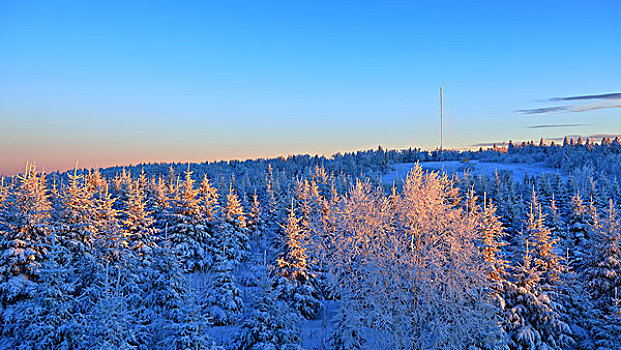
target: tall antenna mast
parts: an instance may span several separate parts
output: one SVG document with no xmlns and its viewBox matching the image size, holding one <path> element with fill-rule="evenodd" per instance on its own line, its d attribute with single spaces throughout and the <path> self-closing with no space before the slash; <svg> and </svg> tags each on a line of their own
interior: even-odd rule
<svg viewBox="0 0 621 350">
<path fill-rule="evenodd" d="M 441 104 L 440 123 L 441 128 L 440 132 L 441 136 L 440 143 L 440 152 L 442 155 L 443 145 L 443 87 L 441 84 L 440 91 L 440 100 Z"/>
</svg>

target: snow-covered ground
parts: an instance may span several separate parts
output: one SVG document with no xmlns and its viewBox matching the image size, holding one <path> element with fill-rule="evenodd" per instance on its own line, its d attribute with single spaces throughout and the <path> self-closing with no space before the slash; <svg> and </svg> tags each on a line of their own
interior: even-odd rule
<svg viewBox="0 0 621 350">
<path fill-rule="evenodd" d="M 522 181 L 526 174 L 536 176 L 543 173 L 548 174 L 556 174 L 558 169 L 547 167 L 540 163 L 524 164 L 526 163 L 501 163 L 481 162 L 475 160 L 464 162 L 460 161 L 424 162 L 419 162 L 423 169 L 427 171 L 434 171 L 445 172 L 452 174 L 460 175 L 467 171 L 473 174 L 484 174 L 492 177 L 495 171 L 508 171 L 512 173 L 515 181 Z M 405 179 L 406 175 L 416 163 L 402 163 L 394 165 L 394 171 L 382 176 L 382 182 L 388 184 Z"/>
</svg>

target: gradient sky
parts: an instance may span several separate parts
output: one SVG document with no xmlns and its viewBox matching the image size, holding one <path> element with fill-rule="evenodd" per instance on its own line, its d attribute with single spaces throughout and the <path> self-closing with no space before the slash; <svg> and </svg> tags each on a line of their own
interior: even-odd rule
<svg viewBox="0 0 621 350">
<path fill-rule="evenodd" d="M 493 141 L 550 138 L 570 134 L 618 134 L 621 128 L 621 99 L 549 100 L 553 98 L 621 92 L 621 1 L 505 1 L 481 2 L 459 1 L 167 1 L 1 1 L 0 6 L 0 173 L 11 174 L 33 160 L 47 171 L 72 167 L 78 159 L 82 167 L 169 160 L 192 161 L 276 156 L 297 153 L 326 154 L 382 146 L 390 148 L 435 148 L 439 143 L 439 86 L 444 83 L 448 115 L 445 144 L 454 148 Z M 563 106 L 562 112 L 540 113 L 533 110 Z"/>
</svg>

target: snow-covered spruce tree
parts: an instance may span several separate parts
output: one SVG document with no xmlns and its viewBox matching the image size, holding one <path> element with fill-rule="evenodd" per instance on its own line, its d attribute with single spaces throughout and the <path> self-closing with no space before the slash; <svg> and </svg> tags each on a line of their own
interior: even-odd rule
<svg viewBox="0 0 621 350">
<path fill-rule="evenodd" d="M 319 215 L 319 211 L 322 206 L 323 199 L 319 193 L 318 185 L 313 181 L 306 179 L 296 181 L 295 196 L 296 203 L 301 213 L 301 219 L 300 224 L 304 229 L 309 230 L 312 221 L 314 221 L 315 217 Z"/>
<path fill-rule="evenodd" d="M 569 334 L 570 330 L 568 325 L 563 322 L 557 308 L 557 304 L 542 287 L 543 271 L 539 270 L 530 253 L 530 242 L 526 240 L 522 263 L 515 267 L 512 273 L 512 283 L 507 283 L 505 289 L 505 321 L 505 333 L 508 339 L 509 346 L 511 350 L 562 349 L 574 343 Z"/>
<path fill-rule="evenodd" d="M 263 251 L 267 249 L 266 245 L 264 233 L 264 224 L 262 204 L 257 194 L 255 189 L 250 207 L 248 214 L 247 226 L 249 230 L 249 234 L 252 239 L 256 244 L 258 250 Z"/>
<path fill-rule="evenodd" d="M 61 198 L 61 205 L 62 211 L 59 216 L 59 220 L 58 224 L 59 228 L 58 235 L 62 243 L 66 244 L 75 259 L 84 254 L 92 254 L 94 247 L 94 242 L 98 231 L 95 199 L 93 197 L 93 192 L 90 192 L 87 187 L 83 182 L 83 176 L 77 174 L 77 170 L 74 170 L 73 174 L 68 174 L 69 180 L 69 184 L 62 189 Z"/>
<path fill-rule="evenodd" d="M 621 315 L 620 311 L 621 277 L 621 223 L 617 209 L 611 199 L 609 205 L 602 220 L 593 228 L 593 245 L 586 264 L 585 273 L 587 286 L 594 304 L 597 310 L 598 318 L 595 322 L 594 336 L 595 342 L 599 349 L 616 349 L 621 348 Z"/>
<path fill-rule="evenodd" d="M 179 191 L 172 199 L 171 207 L 167 225 L 167 242 L 179 257 L 183 267 L 188 272 L 207 269 L 211 265 L 212 257 L 212 237 L 206 222 L 202 206 L 200 204 L 200 199 L 192 177 L 192 172 L 187 171 L 185 174 L 185 179 Z"/>
<path fill-rule="evenodd" d="M 571 330 L 571 335 L 575 343 L 574 348 L 581 350 L 590 350 L 595 348 L 593 340 L 592 333 L 596 319 L 596 309 L 591 301 L 585 284 L 581 278 L 580 274 L 569 268 L 562 274 L 561 279 L 555 299 L 556 303 L 562 305 L 564 310 L 560 314 L 561 320 L 569 326 Z"/>
<path fill-rule="evenodd" d="M 275 239 L 275 233 L 278 231 L 280 219 L 283 211 L 282 208 L 282 201 L 278 192 L 278 183 L 273 171 L 271 164 L 268 164 L 268 167 L 265 178 L 266 194 L 266 209 L 265 213 L 266 219 L 266 228 L 270 236 L 269 238 Z"/>
<path fill-rule="evenodd" d="M 229 192 L 226 197 L 226 203 L 222 211 L 223 221 L 222 226 L 217 234 L 219 246 L 224 252 L 227 259 L 236 263 L 246 260 L 249 249 L 246 224 L 246 219 L 244 211 L 240 201 L 234 189 L 230 187 Z"/>
<path fill-rule="evenodd" d="M 130 186 L 133 181 L 131 175 L 131 171 L 127 170 L 123 166 L 121 172 L 117 173 L 112 181 L 112 185 L 110 190 L 114 195 L 114 197 L 119 199 L 115 204 L 115 209 L 119 210 L 122 209 L 122 205 L 127 202 L 128 195 Z"/>
<path fill-rule="evenodd" d="M 322 256 L 321 249 L 314 249 L 314 247 L 321 246 L 323 233 L 324 224 L 323 219 L 328 210 L 326 199 L 319 192 L 319 185 L 314 181 L 306 179 L 298 179 L 295 190 L 295 202 L 300 214 L 300 228 L 306 233 L 303 237 L 302 245 L 306 247 L 308 271 L 313 277 L 313 284 L 320 294 L 324 297 L 331 298 L 331 292 L 328 279 L 328 272 L 322 261 Z"/>
<path fill-rule="evenodd" d="M 9 190 L 7 183 L 7 182 L 4 176 L 0 176 L 0 213 L 2 213 L 2 215 L 5 215 L 4 211 L 6 208 L 6 203 L 7 197 Z M 0 225 L 3 225 L 7 223 L 0 222 Z"/>
<path fill-rule="evenodd" d="M 263 212 L 263 205 L 259 199 L 255 188 L 254 192 L 248 213 L 248 220 L 247 224 L 248 228 L 249 244 L 251 252 L 255 256 L 251 256 L 251 260 L 262 260 L 268 249 L 269 249 L 268 244 L 267 236 L 265 232 L 266 228 L 264 215 Z M 255 277 L 252 277 L 253 283 L 250 278 L 245 281 L 251 284 L 255 283 L 259 280 Z M 259 263 L 254 265 L 261 265 Z"/>
<path fill-rule="evenodd" d="M 108 185 L 107 180 L 103 177 L 98 169 L 89 170 L 89 172 L 85 178 L 85 184 L 87 187 L 87 191 L 94 193 L 102 193 L 108 191 Z"/>
<path fill-rule="evenodd" d="M 206 332 L 206 329 L 209 325 L 207 318 L 200 313 L 200 309 L 192 298 L 191 299 L 186 301 L 182 308 L 175 312 L 179 315 L 174 318 L 174 322 L 166 324 L 166 328 L 168 336 L 159 343 L 162 349 L 187 350 L 198 350 L 221 349 L 216 347 L 213 341 Z"/>
<path fill-rule="evenodd" d="M 38 279 L 39 270 L 46 254 L 50 230 L 51 207 L 46 188 L 45 176 L 37 172 L 34 166 L 28 166 L 25 173 L 17 176 L 17 182 L 13 191 L 9 193 L 3 214 L 0 220 L 4 222 L 5 230 L 0 245 L 0 301 L 2 305 L 7 305 L 26 297 L 26 288 Z"/>
<path fill-rule="evenodd" d="M 255 300 L 252 304 L 252 311 L 247 319 L 245 319 L 239 331 L 236 335 L 231 348 L 235 350 L 257 350 L 261 349 L 286 350 L 290 350 L 301 349 L 300 344 L 300 331 L 299 327 L 300 319 L 299 315 L 288 307 L 283 301 L 276 299 L 275 293 L 272 289 L 273 282 L 268 274 L 267 267 L 263 267 L 263 269 L 255 296 Z"/>
<path fill-rule="evenodd" d="M 219 196 L 216 188 L 213 186 L 208 177 L 207 174 L 205 174 L 199 186 L 198 190 L 205 219 L 209 222 L 214 222 L 218 215 L 220 208 L 218 202 Z"/>
<path fill-rule="evenodd" d="M 593 222 L 589 212 L 589 208 L 585 205 L 579 192 L 576 192 L 571 198 L 568 219 L 568 226 L 570 241 L 567 245 L 569 246 L 573 265 L 582 269 L 583 261 L 587 257 L 590 237 L 589 236 L 589 227 Z"/>
<path fill-rule="evenodd" d="M 229 325 L 235 323 L 240 317 L 243 310 L 243 303 L 240 292 L 236 285 L 232 271 L 232 262 L 225 257 L 224 252 L 216 254 L 214 266 L 212 270 L 213 274 L 212 278 L 213 282 L 208 291 L 203 303 L 206 313 L 215 325 Z"/>
<path fill-rule="evenodd" d="M 239 228 L 247 228 L 246 222 L 247 222 L 245 213 L 235 189 L 234 190 L 232 186 L 229 188 L 229 192 L 226 197 L 226 203 L 223 209 L 223 214 L 225 221 Z"/>
<path fill-rule="evenodd" d="M 333 288 L 332 278 L 330 268 L 326 262 L 336 243 L 334 239 L 337 227 L 336 223 L 339 219 L 340 215 L 339 208 L 341 204 L 341 197 L 337 190 L 333 180 L 328 197 L 324 198 L 321 209 L 321 215 L 317 223 L 314 223 L 310 236 L 310 246 L 313 257 L 313 262 L 321 267 L 319 268 L 314 268 L 316 274 L 316 284 L 324 299 L 331 300 L 339 297 L 337 289 Z"/>
<path fill-rule="evenodd" d="M 149 188 L 149 179 L 144 169 L 144 164 L 138 177 L 137 182 L 139 188 L 142 194 L 146 196 Z"/>
<path fill-rule="evenodd" d="M 243 267 L 238 281 L 243 285 L 249 287 L 257 286 L 260 278 L 261 268 L 266 257 L 266 253 L 268 248 L 266 238 L 264 231 L 263 208 L 255 189 L 251 202 L 248 205 L 250 208 L 248 212 L 247 228 L 248 244 L 248 258 Z"/>
<path fill-rule="evenodd" d="M 136 257 L 129 248 L 128 238 L 121 225 L 114 199 L 107 190 L 92 198 L 93 208 L 89 213 L 90 227 L 89 244 L 85 250 L 74 250 L 71 258 L 79 276 L 76 291 L 78 302 L 77 310 L 86 314 L 89 326 L 87 330 L 87 346 L 105 348 L 133 348 L 145 338 L 145 330 L 139 319 L 139 309 L 130 308 L 129 305 L 134 305 L 140 298 L 138 267 Z"/>
<path fill-rule="evenodd" d="M 156 246 L 157 230 L 154 226 L 155 221 L 146 209 L 146 199 L 143 191 L 142 191 L 138 182 L 133 182 L 130 186 L 126 203 L 122 212 L 122 220 L 123 228 L 127 237 L 128 248 L 143 260 L 149 260 L 152 251 Z"/>
<path fill-rule="evenodd" d="M 560 239 L 559 243 L 563 248 L 567 249 L 569 248 L 566 243 L 569 238 L 568 231 L 566 225 L 566 221 L 556 199 L 556 197 L 553 193 L 545 208 L 546 219 L 546 223 L 553 231 L 554 235 Z"/>
<path fill-rule="evenodd" d="M 31 286 L 30 292 L 32 299 L 21 300 L 7 309 L 5 315 L 10 334 L 6 339 L 10 344 L 11 348 L 50 350 L 66 350 L 79 349 L 84 339 L 85 323 L 82 315 L 75 310 L 76 301 L 73 295 L 75 291 L 74 270 L 64 259 L 68 254 L 62 246 L 56 243 L 53 235 L 52 244 L 40 269 L 38 283 Z"/>
<path fill-rule="evenodd" d="M 169 333 L 174 325 L 182 322 L 183 312 L 187 311 L 184 305 L 190 299 L 194 291 L 190 288 L 177 257 L 172 251 L 166 248 L 155 247 L 152 252 L 151 259 L 142 276 L 141 286 L 142 290 L 142 297 L 137 303 L 143 314 L 141 316 L 143 323 L 147 325 L 148 341 L 143 349 L 155 349 L 159 343 L 170 337 L 174 338 L 177 335 Z"/>
<path fill-rule="evenodd" d="M 594 328 L 594 341 L 600 350 L 610 350 L 619 349 L 621 346 L 621 338 L 620 340 L 621 332 L 621 299 L 616 299 L 612 306 L 610 307 L 609 312 L 600 316 L 601 317 Z"/>
<path fill-rule="evenodd" d="M 216 258 L 222 258 L 228 261 L 233 266 L 238 264 L 245 258 L 247 251 L 244 246 L 240 246 L 240 240 L 239 231 L 236 230 L 234 226 L 226 222 L 220 222 L 214 233 L 214 241 L 215 247 L 212 248 L 216 252 L 214 256 L 214 264 L 216 264 Z M 222 255 L 221 257 L 217 257 L 218 254 Z"/>
<path fill-rule="evenodd" d="M 314 319 L 318 317 L 321 309 L 321 305 L 319 293 L 313 281 L 314 276 L 311 273 L 308 267 L 308 257 L 305 245 L 305 238 L 306 232 L 300 225 L 300 219 L 296 216 L 293 202 L 286 219 L 285 224 L 281 226 L 283 231 L 282 236 L 284 239 L 283 252 L 278 259 L 275 267 L 278 278 L 275 284 L 278 297 L 289 303 L 291 307 L 299 312 L 305 319 Z"/>
<path fill-rule="evenodd" d="M 168 195 L 168 196 L 173 197 L 176 195 L 179 189 L 178 184 L 179 186 L 179 177 L 175 172 L 172 163 L 169 167 L 169 172 L 166 178 L 166 191 Z"/>
<path fill-rule="evenodd" d="M 148 200 L 148 210 L 152 215 L 155 221 L 154 226 L 160 230 L 160 234 L 158 242 L 166 236 L 167 236 L 168 224 L 168 218 L 170 214 L 170 207 L 172 200 L 172 196 L 169 198 L 168 190 L 164 179 L 161 176 L 156 179 L 152 178 L 148 188 L 149 188 L 148 193 L 149 193 Z"/>
<path fill-rule="evenodd" d="M 543 287 L 548 291 L 553 289 L 553 287 L 559 283 L 561 275 L 565 270 L 563 259 L 556 251 L 556 245 L 559 240 L 552 237 L 552 231 L 545 224 L 545 214 L 542 213 L 542 209 L 540 205 L 532 204 L 525 225 L 526 232 L 524 232 L 525 238 L 533 243 L 532 250 L 533 263 L 536 269 L 542 273 L 540 277 Z"/>
<path fill-rule="evenodd" d="M 505 291 L 510 263 L 506 260 L 503 248 L 507 243 L 504 241 L 505 233 L 502 224 L 496 214 L 496 208 L 491 200 L 487 203 L 484 196 L 484 207 L 480 214 L 479 229 L 482 235 L 483 253 L 483 257 L 488 269 L 488 276 L 491 283 L 489 295 L 489 301 L 496 311 L 498 324 L 502 325 L 503 314 L 505 305 Z"/>
<path fill-rule="evenodd" d="M 99 196 L 94 200 L 95 204 L 95 219 L 94 224 L 96 228 L 96 234 L 94 237 L 94 244 L 95 250 L 92 254 L 99 260 L 101 264 L 110 263 L 117 267 L 123 266 L 130 259 L 129 242 L 129 234 L 122 228 L 122 224 L 119 218 L 119 212 L 116 208 L 116 198 L 113 198 L 109 192 L 106 191 L 97 195 Z"/>
<path fill-rule="evenodd" d="M 495 198 L 498 205 L 498 211 L 505 227 L 510 237 L 516 237 L 521 228 L 523 219 L 523 211 L 524 211 L 522 198 L 519 196 L 518 191 L 511 175 L 507 173 L 498 174 L 498 183 L 497 185 Z"/>
<path fill-rule="evenodd" d="M 508 244 L 503 240 L 506 236 L 502 224 L 496 214 L 496 208 L 491 199 L 484 206 L 480 219 L 479 228 L 482 236 L 483 250 L 483 258 L 489 267 L 489 278 L 497 284 L 496 288 L 502 288 L 503 281 L 506 280 L 507 269 L 509 262 L 505 259 L 502 247 Z"/>
<path fill-rule="evenodd" d="M 127 275 L 132 271 L 124 271 L 117 267 L 112 267 L 108 263 L 98 270 L 92 283 L 80 298 L 89 304 L 86 319 L 87 326 L 85 339 L 86 341 L 85 348 L 92 349 L 136 349 L 135 345 L 145 330 L 144 326 L 136 322 L 135 311 L 130 308 L 128 296 L 125 292 L 127 288 L 134 289 L 126 284 L 133 282 Z"/>
</svg>

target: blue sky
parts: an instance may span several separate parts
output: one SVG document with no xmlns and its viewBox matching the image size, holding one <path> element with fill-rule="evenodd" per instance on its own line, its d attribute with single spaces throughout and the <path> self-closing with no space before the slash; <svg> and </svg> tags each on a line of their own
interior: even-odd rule
<svg viewBox="0 0 621 350">
<path fill-rule="evenodd" d="M 553 98 L 621 92 L 621 1 L 434 2 L 430 1 L 264 1 L 258 2 L 160 1 L 4 1 L 0 4 L 0 173 L 12 173 L 31 160 L 48 170 L 71 167 L 78 159 L 83 167 L 165 160 L 190 161 L 276 156 L 297 153 L 326 154 L 382 146 L 393 148 L 419 147 L 434 148 L 439 144 L 439 86 L 444 85 L 448 115 L 445 145 L 458 148 L 492 141 L 550 138 L 570 134 L 621 134 L 620 99 L 549 101 Z M 527 113 L 531 110 L 568 105 L 574 106 L 555 113 Z M 561 127 L 531 128 L 538 125 L 565 125 Z"/>
</svg>

